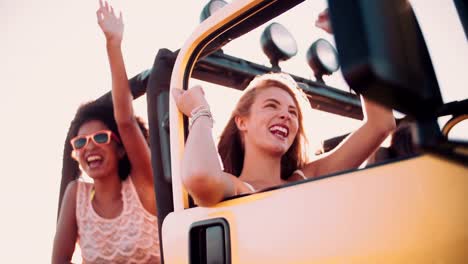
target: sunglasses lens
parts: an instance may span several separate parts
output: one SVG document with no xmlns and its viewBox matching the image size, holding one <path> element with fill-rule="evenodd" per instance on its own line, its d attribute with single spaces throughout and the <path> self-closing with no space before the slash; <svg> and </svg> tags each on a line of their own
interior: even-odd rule
<svg viewBox="0 0 468 264">
<path fill-rule="evenodd" d="M 96 143 L 103 144 L 108 143 L 109 139 L 109 135 L 106 133 L 99 133 L 95 135 L 94 136 L 93 138 Z"/>
<path fill-rule="evenodd" d="M 79 138 L 74 141 L 73 145 L 75 149 L 79 149 L 83 148 L 86 144 L 87 141 L 86 138 Z"/>
</svg>

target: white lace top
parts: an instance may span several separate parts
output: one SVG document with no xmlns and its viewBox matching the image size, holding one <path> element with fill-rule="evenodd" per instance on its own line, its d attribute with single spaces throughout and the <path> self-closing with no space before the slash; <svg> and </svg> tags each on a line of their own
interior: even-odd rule
<svg viewBox="0 0 468 264">
<path fill-rule="evenodd" d="M 95 211 L 90 200 L 93 185 L 82 181 L 78 181 L 76 214 L 78 229 L 78 242 L 80 246 L 83 259 L 83 263 L 160 263 L 159 240 L 157 226 L 157 217 L 145 210 L 140 201 L 130 176 L 128 179 L 122 182 L 122 190 L 123 208 L 121 214 L 115 218 L 109 219 L 101 217 Z"/>
</svg>

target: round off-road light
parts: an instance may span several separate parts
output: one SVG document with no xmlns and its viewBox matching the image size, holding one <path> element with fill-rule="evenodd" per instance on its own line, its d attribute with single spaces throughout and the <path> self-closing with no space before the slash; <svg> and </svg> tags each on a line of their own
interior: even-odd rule
<svg viewBox="0 0 468 264">
<path fill-rule="evenodd" d="M 281 61 L 287 60 L 297 54 L 298 49 L 297 44 L 294 38 L 290 32 L 282 25 L 278 23 L 272 23 L 264 30 L 261 36 L 261 45 L 264 52 L 270 60 L 273 66 L 278 66 L 278 62 Z"/>
<path fill-rule="evenodd" d="M 214 13 L 223 7 L 228 4 L 228 3 L 222 0 L 210 0 L 204 7 L 200 15 L 200 22 L 204 21 L 206 19 Z"/>
<path fill-rule="evenodd" d="M 307 61 L 309 65 L 312 69 L 318 81 L 323 81 L 322 76 L 331 74 L 339 69 L 338 55 L 336 50 L 331 43 L 324 39 L 319 39 L 310 46 L 307 52 Z"/>
</svg>

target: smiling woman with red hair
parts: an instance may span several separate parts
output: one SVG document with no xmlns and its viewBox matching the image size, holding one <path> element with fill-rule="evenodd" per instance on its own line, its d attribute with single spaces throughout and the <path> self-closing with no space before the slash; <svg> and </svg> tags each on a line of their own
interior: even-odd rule
<svg viewBox="0 0 468 264">
<path fill-rule="evenodd" d="M 173 96 L 180 111 L 191 118 L 189 134 L 186 143 L 182 166 L 182 182 L 197 204 L 204 206 L 211 206 L 230 196 L 254 192 L 258 190 L 286 183 L 319 176 L 358 167 L 362 163 L 374 152 L 395 127 L 395 121 L 391 111 L 364 99 L 363 102 L 365 117 L 363 125 L 356 131 L 350 135 L 334 150 L 313 161 L 307 158 L 307 142 L 304 131 L 303 118 L 307 103 L 296 83 L 289 75 L 282 73 L 272 73 L 256 77 L 249 85 L 237 104 L 221 136 L 217 151 L 212 137 L 211 130 L 213 122 L 208 104 L 200 86 L 184 91 L 174 88 Z M 218 152 L 221 157 L 223 168 L 218 160 Z"/>
</svg>

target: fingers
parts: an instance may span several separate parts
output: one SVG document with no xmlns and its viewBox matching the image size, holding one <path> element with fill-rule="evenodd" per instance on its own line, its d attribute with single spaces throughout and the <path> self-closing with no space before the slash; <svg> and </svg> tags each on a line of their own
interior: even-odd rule
<svg viewBox="0 0 468 264">
<path fill-rule="evenodd" d="M 176 88 L 175 88 L 173 89 L 172 90 L 173 96 L 181 97 L 179 96 L 184 93 L 184 90 Z"/>
<path fill-rule="evenodd" d="M 99 12 L 104 15 L 108 13 L 109 13 L 109 7 L 108 2 L 104 0 L 104 3 L 103 0 L 99 0 L 99 7 L 98 12 Z"/>
<path fill-rule="evenodd" d="M 202 95 L 205 95 L 203 88 L 199 85 L 195 85 L 197 86 L 193 86 L 190 90 L 192 90 L 193 94 L 195 92 L 199 92 L 197 91 L 201 92 Z"/>
<path fill-rule="evenodd" d="M 204 97 L 205 94 L 203 89 L 201 86 L 197 85 L 198 86 L 194 86 L 188 90 L 184 90 L 176 88 L 171 90 L 174 98 L 179 98 L 183 96 L 186 97 L 197 98 L 203 97 Z"/>
<path fill-rule="evenodd" d="M 98 24 L 99 24 L 104 20 L 105 14 L 104 15 L 105 11 L 104 5 L 102 0 L 99 0 L 99 8 L 96 12 Z"/>
<path fill-rule="evenodd" d="M 203 89 L 199 86 L 195 86 L 190 89 L 185 91 L 181 89 L 172 89 L 172 95 L 178 108 L 183 114 L 190 117 L 193 110 L 202 106 L 208 106 L 203 94 Z"/>
<path fill-rule="evenodd" d="M 103 0 L 99 0 L 99 7 L 98 11 L 99 11 L 104 14 L 109 14 L 107 13 L 114 14 L 114 12 L 113 8 L 108 2 L 104 0 L 104 3 Z"/>
<path fill-rule="evenodd" d="M 329 14 L 328 9 L 323 10 L 318 16 L 317 20 L 315 22 L 315 26 L 331 34 L 332 34 L 332 30 L 330 22 Z"/>
<path fill-rule="evenodd" d="M 123 16 L 121 10 L 118 17 L 117 18 L 116 13 L 112 5 L 111 5 L 105 0 L 99 0 L 99 8 L 96 12 L 98 23 L 100 23 L 109 18 L 116 19 L 123 24 Z"/>
<path fill-rule="evenodd" d="M 315 26 L 319 28 L 323 29 L 324 25 L 324 23 L 322 21 L 318 20 L 315 21 Z"/>
<path fill-rule="evenodd" d="M 105 1 L 105 6 L 104 7 L 107 12 L 110 12 L 109 5 L 107 1 Z"/>
<path fill-rule="evenodd" d="M 177 89 L 172 89 L 172 94 L 177 104 L 179 102 L 180 98 L 184 92 L 182 89 L 179 89 L 175 88 Z"/>
<path fill-rule="evenodd" d="M 102 22 L 103 18 L 101 10 L 100 9 L 96 11 L 96 13 L 98 24 L 100 24 Z"/>
<path fill-rule="evenodd" d="M 325 21 L 327 22 L 317 22 L 316 25 L 317 27 L 322 29 L 328 33 L 332 34 L 333 32 L 332 28 L 329 21 Z"/>
<path fill-rule="evenodd" d="M 319 18 L 320 19 L 328 19 L 329 14 L 328 12 L 328 8 L 326 9 L 321 12 L 320 11 Z"/>
</svg>

